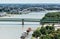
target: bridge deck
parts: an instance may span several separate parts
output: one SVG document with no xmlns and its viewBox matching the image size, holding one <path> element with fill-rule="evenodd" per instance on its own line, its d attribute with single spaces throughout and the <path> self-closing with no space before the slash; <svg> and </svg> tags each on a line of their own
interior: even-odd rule
<svg viewBox="0 0 60 39">
<path fill-rule="evenodd" d="M 24 19 L 24 22 L 40 22 L 40 19 L 36 19 L 32 18 L 34 19 L 26 18 L 0 18 L 0 21 L 13 21 L 22 22 L 22 19 Z"/>
</svg>

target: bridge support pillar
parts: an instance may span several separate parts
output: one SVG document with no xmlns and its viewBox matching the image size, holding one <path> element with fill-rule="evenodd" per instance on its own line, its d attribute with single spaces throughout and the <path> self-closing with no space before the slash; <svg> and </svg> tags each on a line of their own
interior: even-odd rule
<svg viewBox="0 0 60 39">
<path fill-rule="evenodd" d="M 22 19 L 22 31 L 24 28 L 24 19 Z"/>
<path fill-rule="evenodd" d="M 22 19 L 22 25 L 24 25 L 24 19 Z"/>
<path fill-rule="evenodd" d="M 41 24 L 39 21 L 39 26 Z"/>
</svg>

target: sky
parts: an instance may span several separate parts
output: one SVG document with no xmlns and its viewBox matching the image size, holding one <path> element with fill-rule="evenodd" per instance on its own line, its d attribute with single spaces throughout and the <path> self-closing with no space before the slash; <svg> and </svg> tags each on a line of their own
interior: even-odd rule
<svg viewBox="0 0 60 39">
<path fill-rule="evenodd" d="M 60 0 L 0 0 L 0 3 L 60 3 Z"/>
</svg>

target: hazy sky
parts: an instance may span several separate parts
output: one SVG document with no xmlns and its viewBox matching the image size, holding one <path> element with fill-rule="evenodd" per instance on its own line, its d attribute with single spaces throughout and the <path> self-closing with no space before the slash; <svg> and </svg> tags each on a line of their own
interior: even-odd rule
<svg viewBox="0 0 60 39">
<path fill-rule="evenodd" d="M 60 3 L 60 0 L 0 0 L 0 3 Z"/>
</svg>

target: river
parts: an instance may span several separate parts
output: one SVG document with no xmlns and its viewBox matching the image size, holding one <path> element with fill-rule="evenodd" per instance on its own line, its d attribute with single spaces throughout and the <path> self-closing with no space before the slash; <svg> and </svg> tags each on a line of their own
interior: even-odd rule
<svg viewBox="0 0 60 39">
<path fill-rule="evenodd" d="M 24 28 L 23 29 L 21 24 L 23 23 L 19 22 L 0 22 L 0 39 L 20 39 L 21 33 L 27 29 L 28 27 L 32 27 L 30 28 L 35 29 L 40 26 L 40 23 L 38 22 L 24 22 L 25 26 L 24 24 Z M 23 14 L 19 16 L 16 17 L 25 18 L 42 18 L 42 16 L 44 16 L 42 13 L 38 12 L 36 13 L 35 11 L 34 13 L 24 14 Z"/>
<path fill-rule="evenodd" d="M 35 29 L 40 26 L 41 26 L 39 22 L 24 22 L 25 26 L 24 24 L 24 28 L 23 29 L 21 24 L 23 23 L 19 22 L 0 22 L 0 39 L 20 39 L 21 33 L 27 29 L 29 27 L 33 28 L 31 29 Z M 44 15 L 47 13 L 45 12 L 32 12 L 28 14 L 23 14 L 19 16 L 16 17 L 25 18 L 40 18 L 40 20 L 43 16 L 44 18 Z"/>
</svg>

